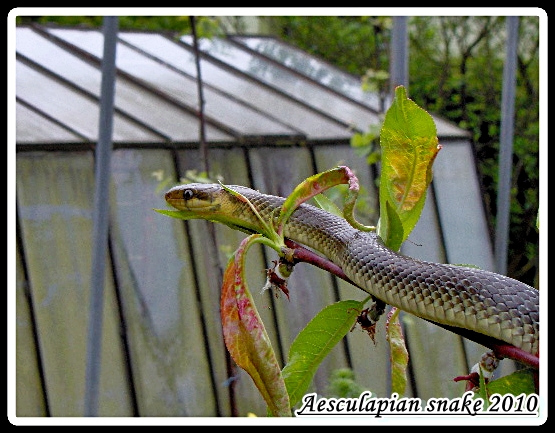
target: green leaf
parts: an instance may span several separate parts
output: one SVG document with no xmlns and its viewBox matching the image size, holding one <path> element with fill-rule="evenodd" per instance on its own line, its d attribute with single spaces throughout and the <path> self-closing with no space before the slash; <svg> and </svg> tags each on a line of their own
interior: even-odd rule
<svg viewBox="0 0 555 433">
<path fill-rule="evenodd" d="M 234 256 L 229 262 L 224 274 L 220 304 L 224 339 L 226 347 L 234 361 L 251 376 L 256 386 L 268 405 L 269 412 L 274 416 L 292 416 L 287 392 L 276 356 L 264 326 L 248 289 L 244 272 L 245 258 L 248 248 L 260 238 L 261 234 L 254 234 L 242 241 Z"/>
<path fill-rule="evenodd" d="M 313 379 L 315 372 L 322 361 L 339 341 L 351 330 L 369 297 L 362 302 L 351 300 L 337 302 L 326 307 L 317 314 L 298 335 L 290 347 L 289 360 L 282 372 L 283 377 L 288 391 L 291 406 L 297 404 L 308 389 Z"/>
<path fill-rule="evenodd" d="M 386 114 L 380 135 L 380 143 L 382 150 L 381 158 L 380 193 L 380 230 L 379 234 L 387 246 L 394 250 L 398 250 L 401 244 L 408 236 L 418 221 L 420 214 L 425 202 L 427 188 L 432 178 L 432 164 L 441 147 L 438 143 L 436 128 L 432 116 L 407 97 L 403 86 L 398 86 L 396 90 L 393 102 Z M 391 223 L 393 216 L 390 210 L 394 210 L 402 225 L 402 232 L 396 232 L 400 229 Z"/>
<path fill-rule="evenodd" d="M 386 245 L 391 249 L 398 250 L 405 238 L 403 225 L 399 214 L 390 202 L 387 202 L 382 208 L 378 226 L 378 232 L 384 241 L 387 239 Z M 387 235 L 383 234 L 382 224 L 387 221 Z"/>
<path fill-rule="evenodd" d="M 333 201 L 323 194 L 322 194 L 315 196 L 314 199 L 319 207 L 324 210 L 337 216 L 342 217 L 343 217 L 343 213 L 337 206 Z"/>
<path fill-rule="evenodd" d="M 327 392 L 331 397 L 340 398 L 355 398 L 359 397 L 361 393 L 365 391 L 366 389 L 356 381 L 355 374 L 353 370 L 349 368 L 340 368 L 335 370 L 330 374 L 329 383 L 327 388 Z"/>
<path fill-rule="evenodd" d="M 350 145 L 353 147 L 359 147 L 368 146 L 368 141 L 363 134 L 359 133 L 354 133 L 350 140 Z"/>
<path fill-rule="evenodd" d="M 155 211 L 163 215 L 168 216 L 174 218 L 186 220 L 193 219 L 197 219 L 200 217 L 190 212 L 176 210 L 156 209 L 152 209 Z"/>
<path fill-rule="evenodd" d="M 523 393 L 528 395 L 529 394 L 535 393 L 534 376 L 535 373 L 533 369 L 522 369 L 490 382 L 486 385 L 488 394 L 491 395 L 498 393 L 502 395 L 510 393 L 516 396 Z"/>
</svg>

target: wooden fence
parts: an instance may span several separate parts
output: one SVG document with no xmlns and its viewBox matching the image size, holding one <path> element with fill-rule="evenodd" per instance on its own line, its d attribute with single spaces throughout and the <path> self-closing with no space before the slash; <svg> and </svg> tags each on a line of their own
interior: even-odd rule
<svg viewBox="0 0 555 433">
<path fill-rule="evenodd" d="M 162 194 L 190 170 L 199 168 L 199 149 L 116 149 L 112 155 L 111 210 L 104 307 L 99 416 L 177 416 L 222 417 L 266 414 L 266 405 L 247 374 L 231 363 L 223 343 L 219 311 L 220 284 L 223 266 L 244 235 L 224 226 L 214 225 L 218 244 L 212 245 L 208 234 L 211 224 L 203 221 L 183 222 L 154 213 L 153 208 L 167 208 Z M 18 416 L 82 416 L 84 412 L 85 373 L 89 303 L 94 169 L 93 152 L 19 152 L 17 156 L 17 184 L 16 407 Z M 472 164 L 455 166 L 451 161 L 460 158 L 474 159 L 468 140 L 445 140 L 435 164 L 435 178 L 420 222 L 402 249 L 408 255 L 437 262 L 472 263 L 485 268 L 493 267 L 485 216 L 475 209 L 482 210 L 480 191 Z M 365 190 L 368 222 L 377 222 L 376 168 L 370 167 L 347 145 L 299 145 L 285 146 L 237 146 L 210 148 L 211 171 L 222 176 L 225 183 L 249 185 L 265 193 L 287 195 L 298 183 L 310 175 L 344 163 L 355 170 Z M 281 364 L 286 363 L 289 346 L 297 334 L 320 309 L 338 300 L 365 298 L 364 292 L 310 265 L 299 264 L 290 281 L 290 300 L 260 290 L 264 283 L 264 271 L 275 257 L 273 251 L 259 247 L 249 253 L 249 285 Z M 407 313 L 403 317 L 410 356 L 409 381 L 406 396 L 452 398 L 462 394 L 465 384 L 452 381 L 455 376 L 467 373 L 485 349 Z M 390 396 L 388 348 L 381 319 L 375 343 L 358 327 L 324 360 L 310 389 L 327 396 L 330 374 L 337 368 L 352 367 L 358 383 L 380 396 Z M 502 374 L 514 369 L 511 361 L 502 361 Z M 454 198 L 467 206 L 452 206 Z"/>
</svg>

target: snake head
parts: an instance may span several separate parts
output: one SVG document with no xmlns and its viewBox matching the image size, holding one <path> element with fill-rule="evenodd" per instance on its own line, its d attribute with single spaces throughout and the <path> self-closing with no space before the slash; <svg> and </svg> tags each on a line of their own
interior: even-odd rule
<svg viewBox="0 0 555 433">
<path fill-rule="evenodd" d="M 216 184 L 193 183 L 175 186 L 166 192 L 165 197 L 166 202 L 176 209 L 187 212 L 191 212 L 196 218 L 202 218 L 202 215 L 208 215 L 217 213 L 222 205 L 222 196 L 223 190 L 221 186 Z"/>
<path fill-rule="evenodd" d="M 165 195 L 166 202 L 180 212 L 171 215 L 181 219 L 204 219 L 209 221 L 222 223 L 234 229 L 249 233 L 263 233 L 268 236 L 270 230 L 265 222 L 259 218 L 256 210 L 243 195 L 235 190 L 252 191 L 247 188 L 239 186 L 226 187 L 220 184 L 191 183 L 176 186 L 167 191 Z M 164 214 L 169 215 L 167 210 Z"/>
</svg>

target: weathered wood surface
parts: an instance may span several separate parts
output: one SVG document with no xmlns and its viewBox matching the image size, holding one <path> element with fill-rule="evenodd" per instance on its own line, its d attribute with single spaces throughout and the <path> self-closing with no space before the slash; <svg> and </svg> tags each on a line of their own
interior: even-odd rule
<svg viewBox="0 0 555 433">
<path fill-rule="evenodd" d="M 82 416 L 84 412 L 85 375 L 91 256 L 93 178 L 94 168 L 91 153 L 77 153 L 67 154 L 51 152 L 20 155 L 17 159 L 17 191 L 18 207 L 28 279 L 25 283 L 30 289 L 40 355 L 48 401 L 49 413 L 53 416 Z M 99 414 L 106 416 L 120 416 L 131 415 L 130 389 L 127 380 L 125 356 L 120 335 L 120 321 L 111 274 L 107 272 L 106 279 L 103 328 L 102 361 L 103 365 L 99 387 Z"/>
<path fill-rule="evenodd" d="M 44 400 L 43 385 L 41 381 L 40 369 L 41 365 L 38 359 L 38 354 L 33 333 L 33 319 L 31 303 L 19 251 L 17 249 L 16 254 L 16 346 L 16 372 L 15 385 L 17 390 L 16 397 L 16 415 L 21 417 L 28 416 L 47 416 L 46 405 Z"/>
</svg>

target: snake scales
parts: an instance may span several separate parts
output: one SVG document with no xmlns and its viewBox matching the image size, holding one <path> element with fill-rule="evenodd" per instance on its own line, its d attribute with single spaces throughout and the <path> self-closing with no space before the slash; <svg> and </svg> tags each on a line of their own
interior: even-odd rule
<svg viewBox="0 0 555 433">
<path fill-rule="evenodd" d="M 293 214 L 285 226 L 284 233 L 287 238 L 316 250 L 341 268 L 348 277 L 360 288 L 386 303 L 428 320 L 449 326 L 466 329 L 501 340 L 534 355 L 539 353 L 539 291 L 523 283 L 505 276 L 480 269 L 421 261 L 397 253 L 385 247 L 376 234 L 355 229 L 345 220 L 311 205 L 303 204 Z M 260 223 L 249 206 L 223 189 L 221 185 L 194 183 L 173 187 L 165 195 L 166 201 L 175 208 L 188 213 L 191 218 L 200 218 L 222 223 L 247 232 L 261 232 Z M 266 222 L 278 215 L 284 198 L 264 194 L 242 186 L 230 186 L 234 190 L 239 192 L 251 202 Z"/>
</svg>

